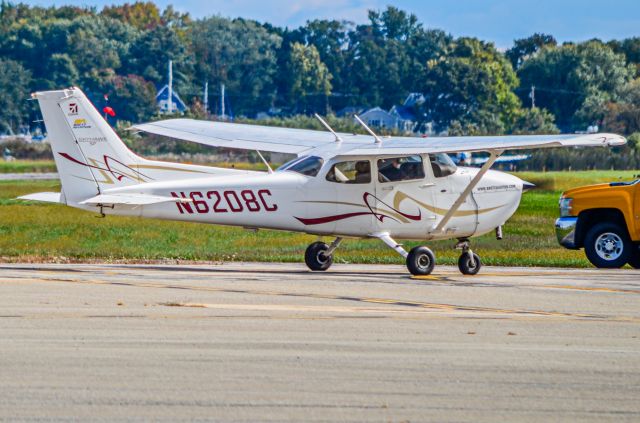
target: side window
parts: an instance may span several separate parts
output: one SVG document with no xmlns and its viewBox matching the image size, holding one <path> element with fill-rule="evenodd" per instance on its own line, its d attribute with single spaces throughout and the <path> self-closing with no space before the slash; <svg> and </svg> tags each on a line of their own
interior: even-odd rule
<svg viewBox="0 0 640 423">
<path fill-rule="evenodd" d="M 455 164 L 447 153 L 440 153 L 438 154 L 430 154 L 429 156 L 434 175 L 436 178 L 445 177 L 450 175 L 456 172 L 457 168 Z"/>
<path fill-rule="evenodd" d="M 415 155 L 417 156 L 409 156 L 388 158 L 378 160 L 378 178 L 380 182 L 389 182 L 422 179 L 425 177 L 423 162 L 421 156 Z"/>
<path fill-rule="evenodd" d="M 346 161 L 334 164 L 327 174 L 326 179 L 331 182 L 351 184 L 362 184 L 371 182 L 371 167 L 369 161 Z"/>
</svg>

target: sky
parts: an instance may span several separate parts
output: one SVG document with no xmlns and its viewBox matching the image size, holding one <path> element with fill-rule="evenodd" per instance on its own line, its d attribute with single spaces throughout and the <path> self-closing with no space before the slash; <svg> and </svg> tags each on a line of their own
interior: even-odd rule
<svg viewBox="0 0 640 423">
<path fill-rule="evenodd" d="M 473 36 L 495 43 L 498 48 L 509 48 L 515 39 L 526 37 L 536 32 L 551 34 L 559 41 L 582 41 L 598 37 L 604 41 L 640 36 L 640 0 L 406 0 L 185 0 L 154 0 L 161 9 L 172 3 L 174 8 L 198 18 L 214 15 L 229 17 L 242 17 L 292 28 L 302 25 L 308 20 L 319 19 L 336 19 L 363 23 L 367 21 L 367 9 L 384 10 L 389 4 L 416 15 L 425 27 L 443 30 L 456 36 Z M 101 8 L 106 5 L 126 3 L 118 0 L 21 0 L 27 4 L 45 6 L 69 4 Z"/>
</svg>

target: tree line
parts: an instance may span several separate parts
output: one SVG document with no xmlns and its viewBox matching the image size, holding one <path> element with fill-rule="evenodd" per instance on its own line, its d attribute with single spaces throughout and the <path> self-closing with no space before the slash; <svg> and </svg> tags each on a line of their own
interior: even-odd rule
<svg viewBox="0 0 640 423">
<path fill-rule="evenodd" d="M 343 20 L 312 20 L 297 28 L 283 28 L 246 19 L 215 16 L 197 19 L 168 7 L 162 11 L 151 1 L 105 7 L 101 10 L 68 6 L 44 8 L 2 1 L 0 11 L 0 126 L 15 129 L 39 119 L 33 103 L 24 101 L 32 91 L 79 85 L 99 107 L 107 99 L 121 120 L 135 122 L 153 119 L 157 112 L 154 98 L 158 88 L 165 84 L 168 60 L 174 62 L 174 87 L 190 107 L 191 113 L 203 117 L 203 85 L 208 82 L 211 113 L 217 114 L 220 102 L 217 87 L 224 83 L 228 102 L 227 111 L 235 116 L 252 118 L 260 111 L 279 109 L 286 116 L 334 113 L 347 106 L 391 108 L 413 92 L 424 95 L 413 107 L 420 126 L 432 121 L 436 130 L 455 135 L 574 132 L 597 124 L 601 129 L 629 135 L 640 130 L 640 37 L 604 42 L 596 39 L 585 42 L 559 44 L 552 35 L 540 34 L 516 40 L 510 49 L 501 52 L 493 43 L 470 37 L 455 37 L 439 29 L 425 28 L 415 15 L 391 6 L 379 11 L 370 10 L 367 23 L 357 25 Z"/>
</svg>

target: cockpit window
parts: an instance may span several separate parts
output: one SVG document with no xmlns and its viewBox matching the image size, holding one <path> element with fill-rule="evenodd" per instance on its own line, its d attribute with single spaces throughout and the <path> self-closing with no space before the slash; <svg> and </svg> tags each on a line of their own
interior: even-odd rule
<svg viewBox="0 0 640 423">
<path fill-rule="evenodd" d="M 424 169 L 421 156 L 418 155 L 414 156 L 409 156 L 388 158 L 378 160 L 378 180 L 381 182 L 389 182 L 409 180 L 422 179 L 425 177 Z"/>
<path fill-rule="evenodd" d="M 445 177 L 452 174 L 456 172 L 457 168 L 456 166 L 448 154 L 444 153 L 437 154 L 430 154 L 429 156 L 434 175 L 436 178 Z"/>
<path fill-rule="evenodd" d="M 299 173 L 304 175 L 309 176 L 315 177 L 318 173 L 322 166 L 324 162 L 322 158 L 314 156 L 306 156 L 291 161 L 278 168 L 277 171 L 291 171 Z"/>
<path fill-rule="evenodd" d="M 334 164 L 327 174 L 326 179 L 331 182 L 351 184 L 363 184 L 371 182 L 371 166 L 369 161 L 361 160 L 363 161 L 347 161 Z"/>
</svg>

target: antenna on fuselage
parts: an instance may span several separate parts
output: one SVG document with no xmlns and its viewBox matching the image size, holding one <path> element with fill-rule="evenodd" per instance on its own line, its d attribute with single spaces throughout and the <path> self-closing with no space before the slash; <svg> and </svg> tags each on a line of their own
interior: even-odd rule
<svg viewBox="0 0 640 423">
<path fill-rule="evenodd" d="M 376 144 L 380 144 L 382 143 L 382 139 L 369 128 L 361 119 L 358 115 L 354 115 L 355 119 L 361 124 L 368 133 L 374 137 L 375 141 Z"/>
<path fill-rule="evenodd" d="M 321 116 L 317 113 L 313 114 L 321 123 L 325 128 L 333 134 L 335 138 L 335 142 L 339 142 L 338 143 L 342 142 L 342 140 L 339 135 L 335 132 L 325 120 L 321 118 Z"/>
</svg>

